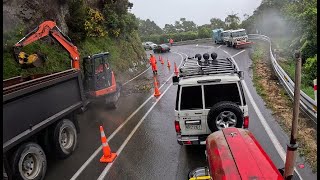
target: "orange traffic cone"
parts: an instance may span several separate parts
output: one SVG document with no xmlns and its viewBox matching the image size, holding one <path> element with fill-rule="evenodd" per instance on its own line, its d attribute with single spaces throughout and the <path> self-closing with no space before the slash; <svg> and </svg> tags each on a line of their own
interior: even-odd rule
<svg viewBox="0 0 320 180">
<path fill-rule="evenodd" d="M 155 76 L 154 77 L 154 81 L 157 85 L 158 87 L 159 85 L 159 84 Z"/>
<path fill-rule="evenodd" d="M 176 75 L 177 77 L 179 73 L 179 72 L 175 62 L 174 63 L 174 72 Z"/>
<path fill-rule="evenodd" d="M 159 91 L 156 79 L 155 78 L 154 85 L 155 87 L 154 96 L 157 97 L 161 95 L 160 91 Z"/>
<path fill-rule="evenodd" d="M 161 63 L 163 66 L 164 62 L 164 61 L 162 57 L 161 58 Z"/>
<path fill-rule="evenodd" d="M 116 153 L 112 153 L 111 150 L 111 149 L 107 141 L 107 138 L 106 137 L 102 126 L 100 126 L 101 139 L 103 148 L 103 155 L 100 159 L 100 162 L 103 163 L 109 163 L 114 161 L 114 160 L 117 156 L 117 154 Z"/>
<path fill-rule="evenodd" d="M 171 65 L 170 64 L 169 60 L 167 58 L 167 66 L 169 69 Z"/>
</svg>

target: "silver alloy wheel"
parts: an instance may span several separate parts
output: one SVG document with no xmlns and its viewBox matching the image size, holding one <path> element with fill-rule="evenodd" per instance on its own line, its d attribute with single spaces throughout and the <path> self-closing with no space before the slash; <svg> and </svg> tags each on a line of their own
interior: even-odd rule
<svg viewBox="0 0 320 180">
<path fill-rule="evenodd" d="M 237 118 L 235 114 L 233 112 L 229 111 L 224 111 L 222 112 L 217 116 L 216 121 L 215 120 L 218 129 L 220 130 L 224 128 L 231 127 L 235 127 L 237 123 Z"/>
<path fill-rule="evenodd" d="M 65 127 L 60 131 L 59 140 L 61 148 L 66 149 L 70 149 L 73 145 L 75 140 L 75 136 L 74 132 L 71 128 L 67 127 Z"/>
<path fill-rule="evenodd" d="M 36 178 L 39 174 L 41 170 L 42 166 L 42 165 L 40 162 L 40 160 L 38 156 L 37 158 L 37 154 L 31 153 L 27 153 L 22 159 L 22 161 L 20 161 L 19 166 L 20 173 L 23 177 L 25 179 L 32 179 Z"/>
</svg>

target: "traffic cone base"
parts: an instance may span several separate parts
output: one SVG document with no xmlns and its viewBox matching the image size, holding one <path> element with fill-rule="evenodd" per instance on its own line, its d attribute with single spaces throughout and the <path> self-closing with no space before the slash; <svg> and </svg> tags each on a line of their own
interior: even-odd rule
<svg viewBox="0 0 320 180">
<path fill-rule="evenodd" d="M 114 160 L 117 156 L 117 154 L 115 153 L 111 153 L 109 157 L 107 157 L 103 155 L 102 156 L 100 159 L 100 162 L 103 163 L 110 163 L 114 161 Z"/>
<path fill-rule="evenodd" d="M 155 89 L 154 95 L 155 97 L 159 97 L 161 94 L 157 86 Z"/>
</svg>

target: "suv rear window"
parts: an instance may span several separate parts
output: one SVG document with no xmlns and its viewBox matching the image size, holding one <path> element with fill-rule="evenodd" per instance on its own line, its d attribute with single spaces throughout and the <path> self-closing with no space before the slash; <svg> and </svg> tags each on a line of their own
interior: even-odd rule
<svg viewBox="0 0 320 180">
<path fill-rule="evenodd" d="M 236 83 L 229 83 L 231 84 L 226 84 L 208 85 L 204 85 L 205 103 L 206 110 L 207 109 L 209 109 L 215 104 L 222 101 L 230 101 L 236 103 L 236 104 L 241 105 L 241 103 L 238 86 L 237 85 Z"/>
<path fill-rule="evenodd" d="M 180 108 L 181 110 L 192 109 L 201 109 L 203 108 L 202 101 L 202 93 L 201 86 L 189 86 L 185 87 L 182 87 L 181 99 L 181 103 Z"/>
</svg>

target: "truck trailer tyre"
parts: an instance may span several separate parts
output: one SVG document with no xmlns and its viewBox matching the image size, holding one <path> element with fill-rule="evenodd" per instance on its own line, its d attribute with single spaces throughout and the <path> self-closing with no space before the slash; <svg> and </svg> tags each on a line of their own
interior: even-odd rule
<svg viewBox="0 0 320 180">
<path fill-rule="evenodd" d="M 54 150 L 56 154 L 57 157 L 61 159 L 68 158 L 66 157 L 70 156 L 75 149 L 77 145 L 77 132 L 75 126 L 72 121 L 71 121 L 67 119 L 62 119 L 55 127 L 53 133 L 53 138 Z"/>
<path fill-rule="evenodd" d="M 16 151 L 13 156 L 13 160 L 12 167 L 14 179 L 23 180 L 27 179 L 30 180 L 40 180 L 44 179 L 47 167 L 47 163 L 46 156 L 43 150 L 38 144 L 29 142 L 31 143 L 26 143 L 20 146 Z"/>
<path fill-rule="evenodd" d="M 213 132 L 217 131 L 226 127 L 234 127 L 241 128 L 243 124 L 243 114 L 241 110 L 238 105 L 232 102 L 227 101 L 223 101 L 214 105 L 210 110 L 208 114 L 207 120 L 209 129 Z"/>
</svg>

